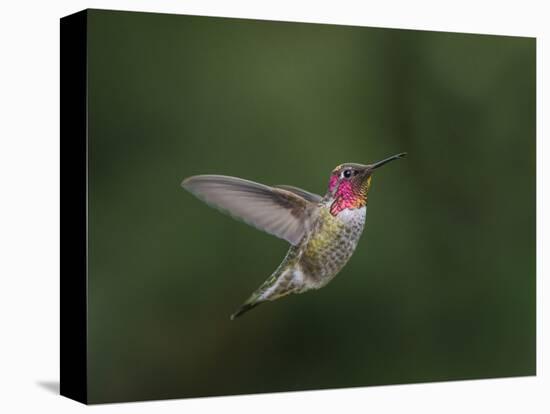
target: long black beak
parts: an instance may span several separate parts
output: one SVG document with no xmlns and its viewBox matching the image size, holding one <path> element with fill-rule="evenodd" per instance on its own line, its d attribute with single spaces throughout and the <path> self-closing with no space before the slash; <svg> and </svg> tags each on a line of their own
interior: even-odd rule
<svg viewBox="0 0 550 414">
<path fill-rule="evenodd" d="M 385 164 L 394 160 L 406 157 L 407 153 L 403 152 L 392 156 L 375 163 L 370 165 L 370 170 L 373 170 L 378 168 Z"/>
</svg>

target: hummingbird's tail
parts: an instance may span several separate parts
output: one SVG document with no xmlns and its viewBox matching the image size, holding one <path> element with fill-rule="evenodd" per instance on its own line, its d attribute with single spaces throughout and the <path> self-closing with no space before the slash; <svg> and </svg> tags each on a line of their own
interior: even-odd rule
<svg viewBox="0 0 550 414">
<path fill-rule="evenodd" d="M 247 301 L 236 310 L 230 317 L 231 321 L 238 317 L 257 306 L 263 302 L 260 301 Z"/>
</svg>

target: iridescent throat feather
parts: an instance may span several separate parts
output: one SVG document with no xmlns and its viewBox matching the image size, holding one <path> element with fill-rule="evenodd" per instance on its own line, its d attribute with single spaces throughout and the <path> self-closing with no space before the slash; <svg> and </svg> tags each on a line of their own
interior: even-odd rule
<svg viewBox="0 0 550 414">
<path fill-rule="evenodd" d="M 334 200 L 330 208 L 330 212 L 334 217 L 342 211 L 346 209 L 357 209 L 366 206 L 367 202 L 367 197 L 368 191 L 372 177 L 370 175 L 367 179 L 358 184 L 351 181 L 342 181 L 336 191 Z"/>
</svg>

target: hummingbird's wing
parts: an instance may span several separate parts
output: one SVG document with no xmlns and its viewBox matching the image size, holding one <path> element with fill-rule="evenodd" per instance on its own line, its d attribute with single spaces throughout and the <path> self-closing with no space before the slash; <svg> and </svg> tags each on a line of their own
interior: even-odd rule
<svg viewBox="0 0 550 414">
<path fill-rule="evenodd" d="M 313 203 L 318 203 L 322 200 L 322 196 L 319 195 L 297 187 L 288 185 L 276 185 L 273 187 L 283 189 L 291 192 Z"/>
<path fill-rule="evenodd" d="M 285 189 L 271 187 L 239 178 L 217 175 L 199 175 L 185 179 L 181 186 L 208 204 L 228 213 L 235 218 L 240 219 L 253 226 L 283 239 L 294 245 L 298 244 L 305 232 L 309 229 L 311 212 L 315 205 L 299 195 Z"/>
</svg>

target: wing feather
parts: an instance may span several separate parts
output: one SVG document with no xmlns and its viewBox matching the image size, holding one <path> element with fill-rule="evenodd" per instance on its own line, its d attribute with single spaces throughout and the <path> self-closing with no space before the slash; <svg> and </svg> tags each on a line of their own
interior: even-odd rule
<svg viewBox="0 0 550 414">
<path fill-rule="evenodd" d="M 188 178 L 182 182 L 182 187 L 189 191 L 204 202 L 225 212 L 233 217 L 241 220 L 261 230 L 286 240 L 290 243 L 295 245 L 299 243 L 310 224 L 310 214 L 314 204 L 305 198 L 294 192 L 283 188 L 277 188 L 234 177 L 218 175 L 199 175 Z"/>
<path fill-rule="evenodd" d="M 322 199 L 323 198 L 319 195 L 297 187 L 288 185 L 276 185 L 275 188 L 283 189 L 291 192 L 313 203 L 319 203 Z"/>
</svg>

